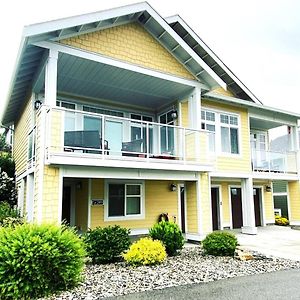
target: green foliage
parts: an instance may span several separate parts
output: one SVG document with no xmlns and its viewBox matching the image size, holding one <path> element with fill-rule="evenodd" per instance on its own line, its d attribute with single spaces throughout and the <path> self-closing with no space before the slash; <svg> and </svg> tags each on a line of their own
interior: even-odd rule
<svg viewBox="0 0 300 300">
<path fill-rule="evenodd" d="M 153 240 L 158 240 L 162 241 L 166 248 L 167 254 L 170 256 L 176 255 L 178 250 L 182 249 L 182 248 L 184 244 L 184 239 L 181 231 L 178 225 L 172 222 L 165 221 L 161 221 L 153 226 L 149 231 L 149 234 Z"/>
<path fill-rule="evenodd" d="M 1 172 L 5 172 L 6 173 L 8 177 L 14 178 L 15 174 L 15 165 L 14 161 L 11 156 L 11 154 L 6 152 L 0 152 L 0 164 Z"/>
<path fill-rule="evenodd" d="M 152 265 L 160 263 L 165 260 L 166 256 L 167 256 L 166 252 L 165 247 L 161 241 L 151 239 L 146 237 L 139 240 L 131 245 L 128 251 L 123 254 L 123 257 L 128 264 L 139 266 L 137 265 Z"/>
<path fill-rule="evenodd" d="M 289 225 L 289 220 L 287 218 L 278 216 L 275 216 L 275 224 L 281 226 L 285 226 Z"/>
<path fill-rule="evenodd" d="M 20 215 L 20 214 L 19 210 L 12 207 L 11 207 L 9 203 L 5 202 L 0 202 L 0 226 L 5 226 L 21 224 L 23 223 L 23 219 Z"/>
<path fill-rule="evenodd" d="M 131 243 L 129 236 L 130 230 L 123 228 L 119 226 L 115 225 L 101 228 L 101 226 L 87 232 L 84 239 L 88 256 L 91 258 L 93 263 L 101 263 L 99 264 L 114 262 L 118 260 L 121 256 L 121 253 L 128 249 Z"/>
<path fill-rule="evenodd" d="M 3 134 L 0 134 L 0 151 L 3 152 L 1 151 L 7 152 L 11 152 L 11 146 L 6 143 L 6 141 L 5 134 L 1 133 Z"/>
<path fill-rule="evenodd" d="M 219 231 L 215 231 L 207 235 L 205 239 L 202 241 L 202 245 L 204 250 L 206 254 L 208 254 L 216 256 L 233 256 L 238 243 L 237 238 L 232 234 L 228 232 Z"/>
<path fill-rule="evenodd" d="M 81 279 L 81 274 L 84 264 L 84 259 L 85 253 L 83 243 L 74 231 L 64 226 L 28 224 L 24 224 L 13 227 L 0 227 L 0 299 L 35 299 L 57 291 L 68 289 L 76 285 Z"/>
</svg>

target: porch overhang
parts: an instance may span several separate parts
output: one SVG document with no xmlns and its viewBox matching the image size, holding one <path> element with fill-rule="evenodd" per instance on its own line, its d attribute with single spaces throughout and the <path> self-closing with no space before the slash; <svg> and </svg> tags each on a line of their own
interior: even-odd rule
<svg viewBox="0 0 300 300">
<path fill-rule="evenodd" d="M 57 44 L 47 43 L 41 43 L 41 47 L 47 47 L 58 51 L 57 92 L 58 95 L 66 95 L 78 97 L 83 97 L 97 100 L 102 99 L 109 100 L 132 106 L 141 106 L 152 110 L 156 110 L 175 101 L 188 96 L 192 92 L 195 87 L 206 88 L 204 85 L 200 84 L 196 81 L 184 79 L 171 75 L 164 74 L 156 71 L 150 71 L 145 68 L 129 65 L 97 54 L 83 53 L 79 50 Z M 42 72 L 34 86 L 34 93 L 43 93 L 45 84 L 45 72 Z"/>
<path fill-rule="evenodd" d="M 14 122 L 21 110 L 27 97 L 31 95 L 31 89 L 39 78 L 41 69 L 43 69 L 45 61 L 45 57 L 49 53 L 44 49 L 35 45 L 39 42 L 55 42 L 66 38 L 132 22 L 137 22 L 142 26 L 168 51 L 194 76 L 196 82 L 206 84 L 209 88 L 221 86 L 226 90 L 226 83 L 198 56 L 193 51 L 189 46 L 147 2 L 140 3 L 98 12 L 32 25 L 25 27 L 22 38 L 17 59 L 7 97 L 3 116 L 0 116 L 3 124 L 8 124 Z"/>
</svg>

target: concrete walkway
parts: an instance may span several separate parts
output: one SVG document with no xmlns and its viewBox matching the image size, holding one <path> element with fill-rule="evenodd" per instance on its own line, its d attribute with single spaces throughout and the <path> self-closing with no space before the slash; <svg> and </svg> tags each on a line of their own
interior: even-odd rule
<svg viewBox="0 0 300 300">
<path fill-rule="evenodd" d="M 270 255 L 288 259 L 296 260 L 300 261 L 300 230 L 295 230 L 288 227 L 283 227 L 273 225 L 275 226 L 258 227 L 258 235 L 248 235 L 240 233 L 240 230 L 232 230 L 236 235 L 241 246 L 248 249 L 260 252 L 266 255 Z"/>
</svg>

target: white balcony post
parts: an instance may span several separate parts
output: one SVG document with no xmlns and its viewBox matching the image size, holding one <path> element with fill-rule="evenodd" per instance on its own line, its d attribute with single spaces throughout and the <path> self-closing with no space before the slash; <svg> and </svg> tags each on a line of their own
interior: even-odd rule
<svg viewBox="0 0 300 300">
<path fill-rule="evenodd" d="M 254 209 L 253 188 L 253 182 L 252 178 L 245 178 L 247 179 L 242 179 L 242 202 L 243 222 L 242 233 L 249 234 L 253 234 L 251 235 L 257 234 L 257 228 L 255 225 L 255 213 Z"/>
<path fill-rule="evenodd" d="M 182 153 L 184 164 L 186 161 L 186 130 L 184 127 L 182 131 L 183 136 L 182 141 L 183 141 L 182 144 L 183 150 L 182 148 L 183 153 L 183 155 Z"/>
<path fill-rule="evenodd" d="M 50 49 L 48 59 L 46 64 L 45 73 L 45 104 L 51 107 L 52 107 L 56 106 L 57 86 L 57 66 L 58 56 L 58 52 L 59 51 Z"/>
<path fill-rule="evenodd" d="M 149 148 L 150 150 L 149 145 L 149 124 L 147 121 L 146 126 L 146 156 L 148 160 L 149 158 L 149 151 L 150 153 Z M 144 149 L 143 150 L 144 152 Z"/>
<path fill-rule="evenodd" d="M 102 155 L 102 159 L 106 158 L 105 157 L 105 150 L 104 152 L 105 148 L 104 150 L 105 144 L 105 118 L 104 116 L 100 117 L 102 118 L 101 129 L 101 139 Z"/>
</svg>

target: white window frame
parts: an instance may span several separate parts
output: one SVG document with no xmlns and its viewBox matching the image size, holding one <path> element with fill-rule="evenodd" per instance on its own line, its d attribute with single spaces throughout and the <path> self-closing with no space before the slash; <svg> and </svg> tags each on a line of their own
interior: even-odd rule
<svg viewBox="0 0 300 300">
<path fill-rule="evenodd" d="M 217 141 L 216 137 L 217 127 L 217 123 L 216 121 L 218 113 L 217 113 L 214 111 L 207 109 L 201 109 L 201 129 L 209 131 L 214 137 L 214 151 L 212 152 L 216 153 L 217 151 Z M 207 120 L 206 117 L 206 113 L 213 113 L 215 118 L 215 121 Z M 211 125 L 215 127 L 215 131 L 210 131 L 209 128 L 208 130 L 206 125 Z M 205 116 L 204 120 L 202 117 L 202 112 L 204 112 Z M 208 144 L 208 148 L 210 152 L 211 150 Z M 205 128 L 202 128 L 203 123 Z"/>
<path fill-rule="evenodd" d="M 215 125 L 215 152 L 218 156 L 233 157 L 240 157 L 242 156 L 241 137 L 242 131 L 240 114 L 232 112 L 227 111 L 219 110 L 213 108 L 202 106 L 200 111 L 210 112 L 215 113 L 215 122 L 211 121 L 202 120 L 202 117 L 201 119 L 201 123 L 209 124 L 211 125 Z M 234 127 L 238 129 L 238 149 L 239 149 L 238 153 L 224 152 L 222 151 L 221 142 L 221 127 L 226 127 L 223 125 L 229 125 Z M 237 117 L 238 123 L 238 125 L 233 125 L 221 123 L 221 115 L 225 115 Z"/>
<path fill-rule="evenodd" d="M 220 113 L 218 117 L 219 117 L 220 131 L 220 150 L 222 154 L 229 155 L 227 154 L 234 155 L 239 155 L 240 153 L 240 133 L 239 135 L 240 128 L 239 124 L 240 124 L 238 116 L 234 114 L 225 112 L 221 112 L 223 113 Z M 230 152 L 223 151 L 222 148 L 221 142 L 222 140 L 222 132 L 221 128 L 223 127 L 224 128 L 228 128 L 229 130 L 229 140 Z M 232 128 L 237 129 L 238 147 L 238 152 L 236 153 L 232 153 L 231 150 L 231 138 L 230 140 L 231 135 L 230 134 L 230 129 Z M 237 118 L 237 125 L 233 124 L 230 124 L 230 117 L 234 117 Z M 223 115 L 228 117 L 228 123 L 225 123 L 221 122 L 221 116 Z"/>
<path fill-rule="evenodd" d="M 105 181 L 105 189 L 104 210 L 104 221 L 116 221 L 135 220 L 140 220 L 145 219 L 145 185 L 144 181 L 119 180 L 109 180 Z M 109 185 L 111 184 L 116 184 L 133 185 L 140 185 L 140 195 L 141 199 L 140 204 L 140 214 L 132 215 L 126 215 L 126 186 L 125 189 L 125 195 L 124 216 L 110 216 L 108 215 L 109 209 Z"/>
</svg>

